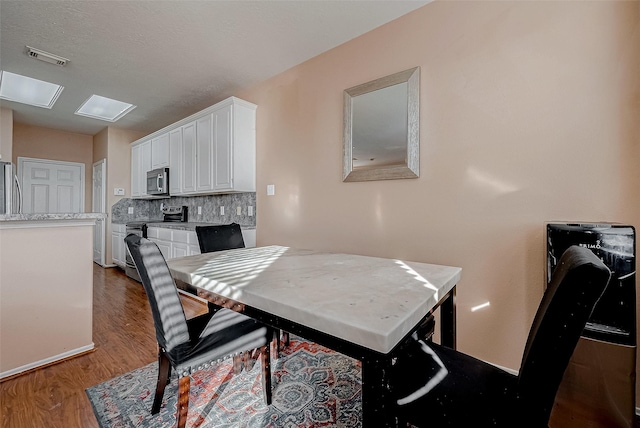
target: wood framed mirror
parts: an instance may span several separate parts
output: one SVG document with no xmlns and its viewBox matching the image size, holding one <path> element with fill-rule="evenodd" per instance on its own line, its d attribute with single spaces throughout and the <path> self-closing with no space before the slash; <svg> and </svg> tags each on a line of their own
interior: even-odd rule
<svg viewBox="0 0 640 428">
<path fill-rule="evenodd" d="M 420 67 L 409 69 L 344 90 L 343 182 L 413 178 L 419 178 L 419 91 Z"/>
</svg>

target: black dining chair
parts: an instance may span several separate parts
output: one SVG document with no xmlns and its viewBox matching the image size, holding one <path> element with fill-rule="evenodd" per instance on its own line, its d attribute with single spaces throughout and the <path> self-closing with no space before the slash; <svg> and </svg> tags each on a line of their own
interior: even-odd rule
<svg viewBox="0 0 640 428">
<path fill-rule="evenodd" d="M 240 248 L 245 248 L 245 244 L 243 238 L 240 225 L 236 223 L 230 223 L 232 224 L 204 226 L 196 226 L 195 229 L 199 244 L 201 253 L 205 253 Z"/>
<path fill-rule="evenodd" d="M 536 314 L 527 340 L 519 373 L 514 375 L 463 353 L 429 342 L 413 339 L 406 345 L 392 369 L 393 394 L 397 401 L 396 414 L 403 427 L 407 422 L 418 427 L 495 427 L 512 428 L 517 427 L 536 428 L 547 427 L 557 391 L 568 363 L 588 319 L 609 281 L 610 271 L 589 249 L 572 245 L 563 255 L 553 274 L 552 281 L 545 292 Z"/>
<path fill-rule="evenodd" d="M 195 229 L 199 244 L 201 253 L 213 252 L 241 248 L 245 248 L 245 244 L 243 239 L 240 225 L 235 222 L 230 224 L 203 226 L 196 226 Z M 289 336 L 287 332 L 281 333 L 279 329 L 275 329 L 274 333 L 276 337 L 276 352 L 279 354 L 281 343 L 288 347 L 289 341 Z M 209 307 L 209 311 L 214 312 L 220 307 L 210 302 Z"/>
<path fill-rule="evenodd" d="M 262 385 L 265 402 L 269 405 L 271 400 L 270 342 L 273 335 L 273 329 L 253 319 L 228 309 L 221 308 L 212 317 L 187 320 L 180 302 L 176 286 L 165 260 L 155 243 L 139 236 L 131 234 L 125 238 L 125 242 L 140 276 L 151 307 L 159 350 L 159 364 L 157 385 L 151 413 L 158 414 L 172 367 L 179 378 L 179 393 L 177 415 L 177 427 L 184 428 L 187 417 L 191 374 L 231 356 L 258 349 L 261 355 L 262 373 Z"/>
</svg>

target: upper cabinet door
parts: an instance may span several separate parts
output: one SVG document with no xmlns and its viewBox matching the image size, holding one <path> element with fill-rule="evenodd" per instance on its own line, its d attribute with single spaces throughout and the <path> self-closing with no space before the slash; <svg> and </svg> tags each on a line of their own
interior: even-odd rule
<svg viewBox="0 0 640 428">
<path fill-rule="evenodd" d="M 214 125 L 214 154 L 213 159 L 215 167 L 214 184 L 214 190 L 225 190 L 233 188 L 232 175 L 232 129 L 231 125 L 232 115 L 232 106 L 229 105 L 213 113 Z"/>
<path fill-rule="evenodd" d="M 165 133 L 152 139 L 151 154 L 151 168 L 154 169 L 168 167 L 169 165 L 169 133 Z"/>
<path fill-rule="evenodd" d="M 169 187 L 170 195 L 177 195 L 182 193 L 182 152 L 183 148 L 182 127 L 169 131 Z"/>
<path fill-rule="evenodd" d="M 196 121 L 196 192 L 202 192 L 211 191 L 213 188 L 213 176 L 215 175 L 213 159 L 213 115 L 209 114 Z"/>
<path fill-rule="evenodd" d="M 195 122 L 192 122 L 182 127 L 182 147 L 181 170 L 182 192 L 187 193 L 195 192 L 196 150 L 196 126 Z"/>
<path fill-rule="evenodd" d="M 140 179 L 141 169 L 141 158 L 142 146 L 138 145 L 131 148 L 131 197 L 137 197 L 141 196 L 141 183 Z"/>
<path fill-rule="evenodd" d="M 131 148 L 131 197 L 142 197 L 146 196 L 146 173 L 152 169 L 152 144 L 151 140 L 148 140 Z"/>
<path fill-rule="evenodd" d="M 147 172 L 152 170 L 152 146 L 151 141 L 147 141 L 141 145 L 142 149 L 141 154 L 141 168 L 139 177 L 141 193 L 143 196 L 147 195 L 146 187 L 147 179 Z"/>
</svg>

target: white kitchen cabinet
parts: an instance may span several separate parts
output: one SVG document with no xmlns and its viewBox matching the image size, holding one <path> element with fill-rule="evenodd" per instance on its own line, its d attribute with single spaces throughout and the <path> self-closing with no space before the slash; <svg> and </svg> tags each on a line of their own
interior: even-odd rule
<svg viewBox="0 0 640 428">
<path fill-rule="evenodd" d="M 155 242 L 160 250 L 165 260 L 168 260 L 172 258 L 171 255 L 172 254 L 171 243 L 166 241 L 158 240 L 150 239 Z"/>
<path fill-rule="evenodd" d="M 194 193 L 196 189 L 196 127 L 195 121 L 182 126 L 182 150 L 181 169 L 182 193 Z"/>
<path fill-rule="evenodd" d="M 179 194 L 182 193 L 182 154 L 183 146 L 182 127 L 169 131 L 169 190 L 171 195 Z"/>
<path fill-rule="evenodd" d="M 124 239 L 126 235 L 126 226 L 123 224 L 116 224 L 112 223 L 111 243 L 112 253 L 112 257 L 113 263 L 119 266 L 124 267 L 126 259 L 126 251 Z"/>
<path fill-rule="evenodd" d="M 197 237 L 194 231 L 189 231 L 172 229 L 157 227 L 149 227 L 147 231 L 147 238 L 156 243 L 166 260 L 169 260 L 173 258 L 191 255 L 189 242 L 197 242 Z M 198 252 L 194 254 L 199 254 L 199 250 Z"/>
<path fill-rule="evenodd" d="M 178 257 L 200 254 L 199 244 L 195 231 L 187 230 L 172 229 L 160 227 L 149 227 L 147 231 L 147 237 L 157 244 L 166 260 Z M 256 247 L 256 229 L 241 229 L 246 248 Z"/>
<path fill-rule="evenodd" d="M 131 197 L 141 197 L 141 184 L 140 179 L 141 161 L 142 145 L 138 145 L 131 148 Z"/>
<path fill-rule="evenodd" d="M 169 148 L 170 136 L 168 132 L 166 132 L 157 137 L 153 138 L 151 141 L 151 169 L 155 169 L 160 168 L 169 167 L 169 155 L 170 157 Z"/>
<path fill-rule="evenodd" d="M 170 170 L 170 195 L 198 195 L 237 192 L 256 192 L 255 121 L 256 106 L 233 96 L 223 101 L 132 143 L 133 148 L 148 141 L 152 142 L 150 167 L 162 167 L 164 157 L 156 152 L 155 147 L 168 147 L 168 163 Z M 134 175 L 132 171 L 132 187 L 140 190 L 133 197 L 144 197 L 145 182 L 139 186 L 133 183 Z M 142 164 L 146 158 L 146 154 L 141 152 L 138 156 Z M 147 170 L 143 166 L 138 168 L 146 175 Z M 135 156 L 132 148 L 132 170 Z"/>
<path fill-rule="evenodd" d="M 148 141 L 142 144 L 141 161 L 141 168 L 139 178 L 141 182 L 141 194 L 146 195 L 147 172 L 153 169 L 152 166 L 152 150 L 151 141 Z"/>
<path fill-rule="evenodd" d="M 213 113 L 214 134 L 213 143 L 213 167 L 212 172 L 214 183 L 214 190 L 224 190 L 233 188 L 232 175 L 232 131 L 231 127 L 232 107 L 233 106 L 229 105 Z"/>
<path fill-rule="evenodd" d="M 188 255 L 188 245 L 186 244 L 173 242 L 172 245 L 172 258 L 183 257 Z"/>
<path fill-rule="evenodd" d="M 131 151 L 131 197 L 146 197 L 146 173 L 152 169 L 152 143 L 150 139 L 139 144 L 132 146 Z"/>
<path fill-rule="evenodd" d="M 196 121 L 196 191 L 201 193 L 204 192 L 209 192 L 213 190 L 213 177 L 215 173 L 213 166 L 213 114 L 208 114 Z"/>
</svg>

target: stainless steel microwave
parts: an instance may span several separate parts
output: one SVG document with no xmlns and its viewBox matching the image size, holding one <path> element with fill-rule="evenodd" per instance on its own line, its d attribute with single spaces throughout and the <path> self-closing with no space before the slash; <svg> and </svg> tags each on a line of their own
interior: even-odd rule
<svg viewBox="0 0 640 428">
<path fill-rule="evenodd" d="M 160 196 L 169 196 L 169 168 L 161 168 L 153 170 L 147 172 L 146 189 L 147 195 Z"/>
</svg>

